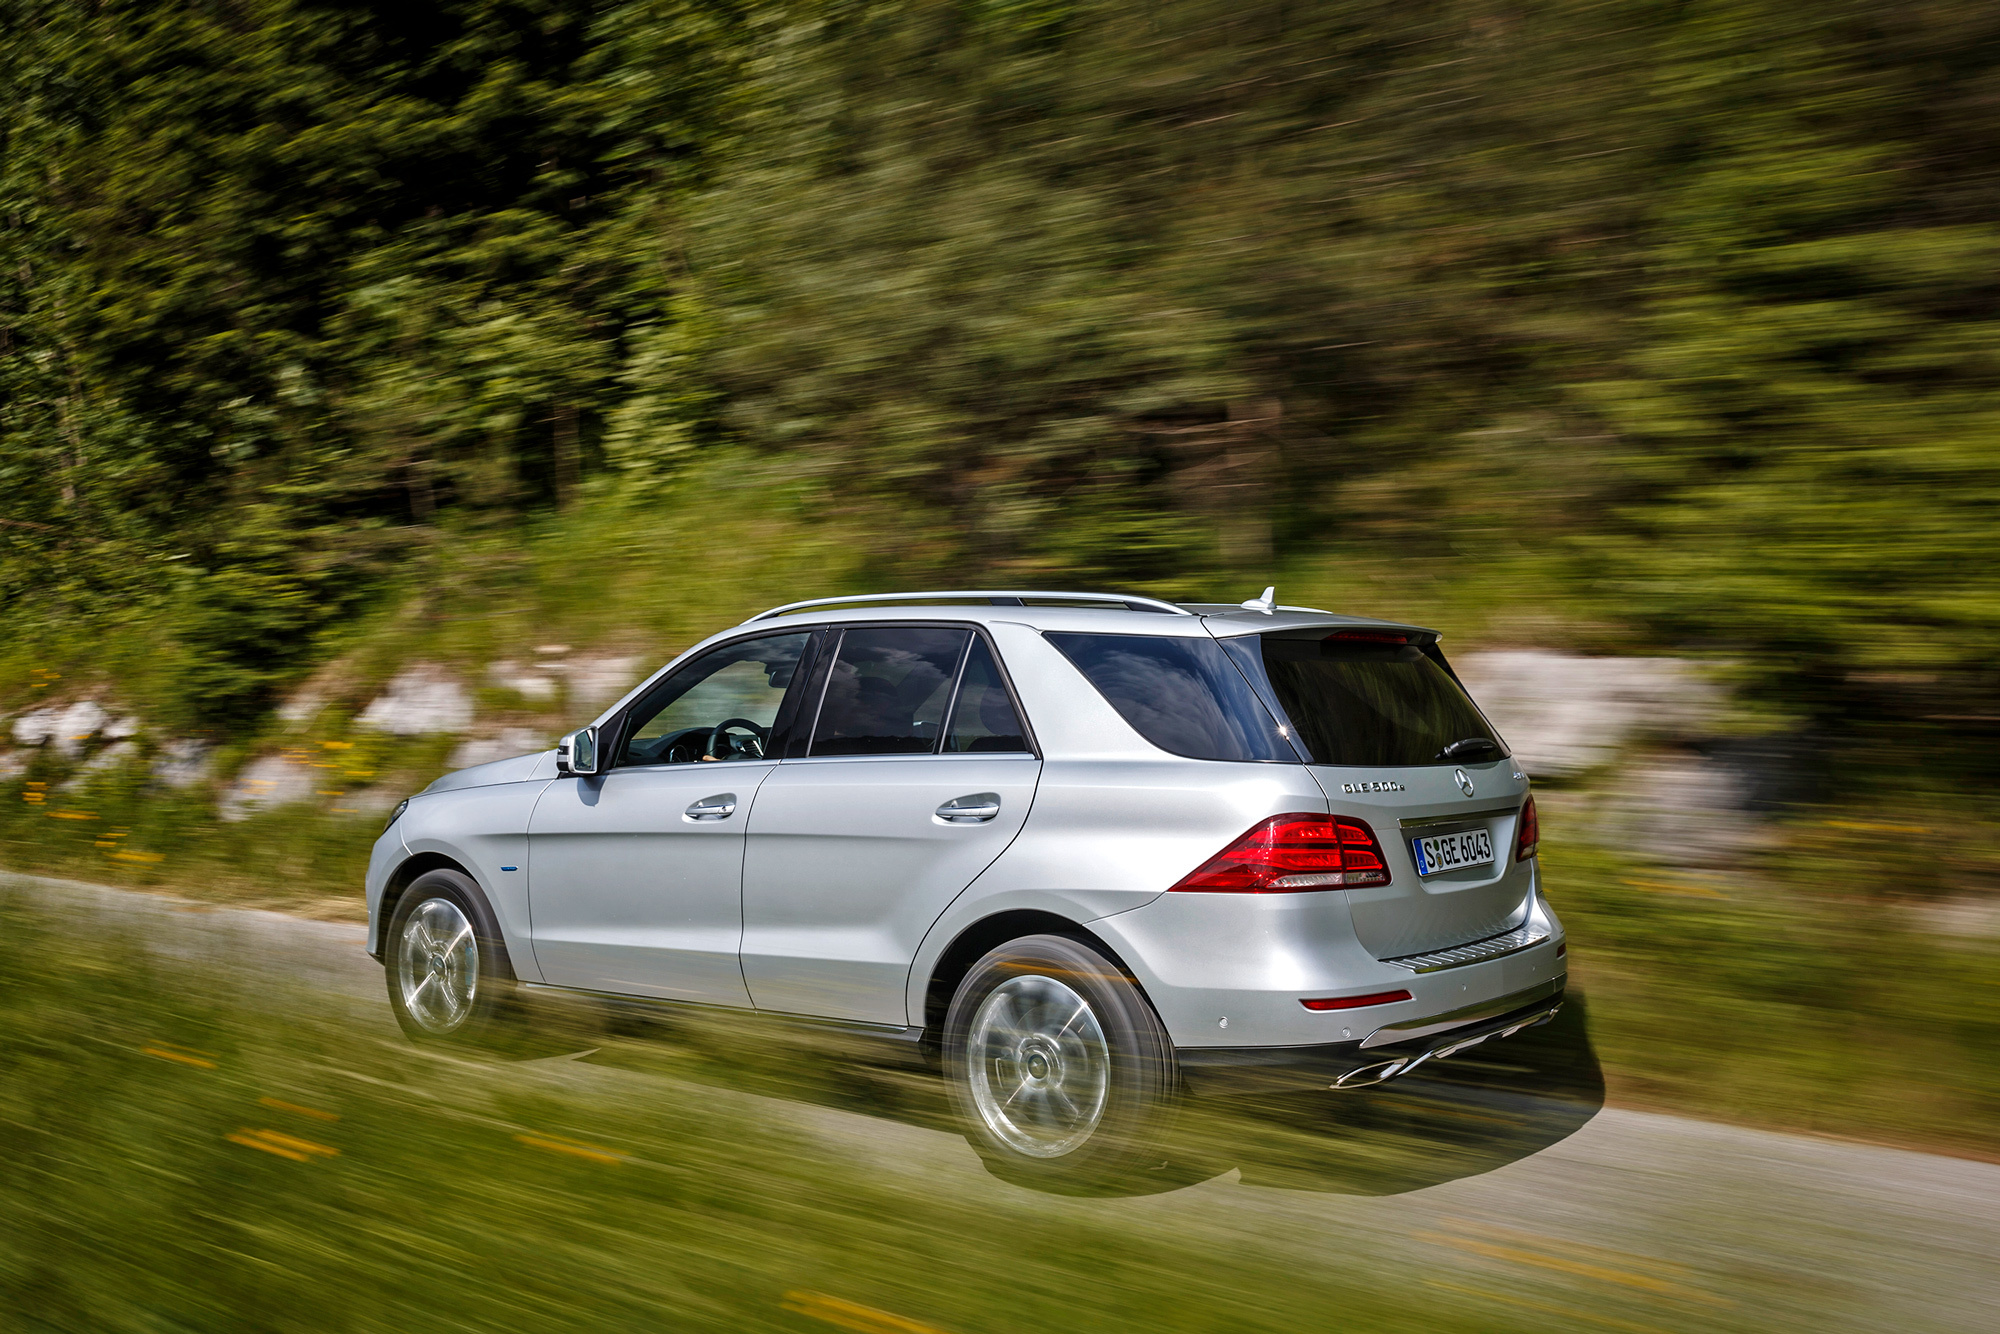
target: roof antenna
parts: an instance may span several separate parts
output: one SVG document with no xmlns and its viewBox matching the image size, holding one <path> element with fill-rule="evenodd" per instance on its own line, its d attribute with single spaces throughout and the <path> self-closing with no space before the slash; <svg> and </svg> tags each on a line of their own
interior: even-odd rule
<svg viewBox="0 0 2000 1334">
<path fill-rule="evenodd" d="M 1261 612 L 1268 615 L 1273 613 L 1275 606 L 1275 586 L 1268 586 L 1259 598 L 1245 601 L 1240 604 L 1243 608 Z"/>
</svg>

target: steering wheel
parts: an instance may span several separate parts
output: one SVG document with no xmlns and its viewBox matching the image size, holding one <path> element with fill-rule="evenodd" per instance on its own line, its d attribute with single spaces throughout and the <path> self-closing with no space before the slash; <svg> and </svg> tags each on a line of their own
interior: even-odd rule
<svg viewBox="0 0 2000 1334">
<path fill-rule="evenodd" d="M 703 758 L 719 760 L 737 757 L 764 759 L 764 742 L 768 737 L 770 730 L 744 718 L 735 717 L 718 724 L 711 733 Z M 753 735 L 740 741 L 727 735 L 730 728 L 740 728 L 748 731 Z"/>
</svg>

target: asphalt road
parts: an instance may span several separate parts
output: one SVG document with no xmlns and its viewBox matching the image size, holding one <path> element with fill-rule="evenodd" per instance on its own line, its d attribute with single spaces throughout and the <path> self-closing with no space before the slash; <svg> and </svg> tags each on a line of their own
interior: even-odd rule
<svg viewBox="0 0 2000 1334">
<path fill-rule="evenodd" d="M 1756 1329 L 1986 1331 L 2000 1326 L 2000 1165 L 1603 1107 L 1588 1097 L 1539 1098 L 1519 1090 L 1534 1079 L 1479 1078 L 1477 1065 L 1415 1077 L 1378 1095 L 1377 1117 L 1416 1105 L 1434 1126 L 1469 1126 L 1430 1167 L 1385 1174 L 1348 1160 L 1335 1134 L 1312 1163 L 1259 1161 L 1253 1154 L 1185 1187 L 1164 1180 L 1158 1193 L 1107 1199 L 1048 1198 L 1048 1209 L 1114 1213 L 1129 1228 L 1258 1245 L 1308 1264 L 1351 1264 L 1406 1293 L 1414 1309 L 1450 1293 L 1456 1308 L 1470 1295 L 1551 1328 L 1659 1331 Z M 321 988 L 359 1024 L 393 1032 L 379 967 L 363 953 L 361 928 L 21 876 L 54 902 L 141 922 L 163 951 L 214 955 Z M 778 1110 L 830 1146 L 918 1189 L 996 1196 L 1020 1189 L 990 1177 L 959 1137 L 923 1118 L 876 1116 L 807 1103 L 777 1102 Z M 626 1093 L 661 1074 L 572 1054 L 521 1063 L 521 1078 Z M 1487 1071 L 1511 1069 L 1489 1054 Z"/>
</svg>

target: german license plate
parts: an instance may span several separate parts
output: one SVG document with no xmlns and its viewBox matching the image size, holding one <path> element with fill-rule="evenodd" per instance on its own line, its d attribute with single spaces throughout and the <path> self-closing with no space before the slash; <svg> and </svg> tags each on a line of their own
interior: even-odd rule
<svg viewBox="0 0 2000 1334">
<path fill-rule="evenodd" d="M 1448 871 L 1493 864 L 1494 856 L 1490 832 L 1484 828 L 1412 839 L 1413 858 L 1420 876 L 1428 876 Z"/>
</svg>

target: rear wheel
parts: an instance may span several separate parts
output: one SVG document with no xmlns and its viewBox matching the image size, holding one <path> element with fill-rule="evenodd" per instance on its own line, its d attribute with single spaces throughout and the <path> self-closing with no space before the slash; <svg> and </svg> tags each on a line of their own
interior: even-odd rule
<svg viewBox="0 0 2000 1334">
<path fill-rule="evenodd" d="M 948 1011 L 944 1045 L 948 1082 L 970 1142 L 998 1173 L 1034 1184 L 1107 1184 L 1161 1162 L 1160 1145 L 1172 1118 L 1177 1082 L 1170 1041 L 1148 1002 L 1122 971 L 1085 943 L 1065 936 L 1039 935 L 1008 942 L 980 959 L 964 978 Z"/>
<path fill-rule="evenodd" d="M 390 1002 L 404 1034 L 417 1041 L 477 1042 L 491 1036 L 508 1001 L 514 983 L 496 927 L 475 883 L 461 873 L 439 868 L 416 878 L 399 899 L 386 935 L 384 958 Z"/>
</svg>

